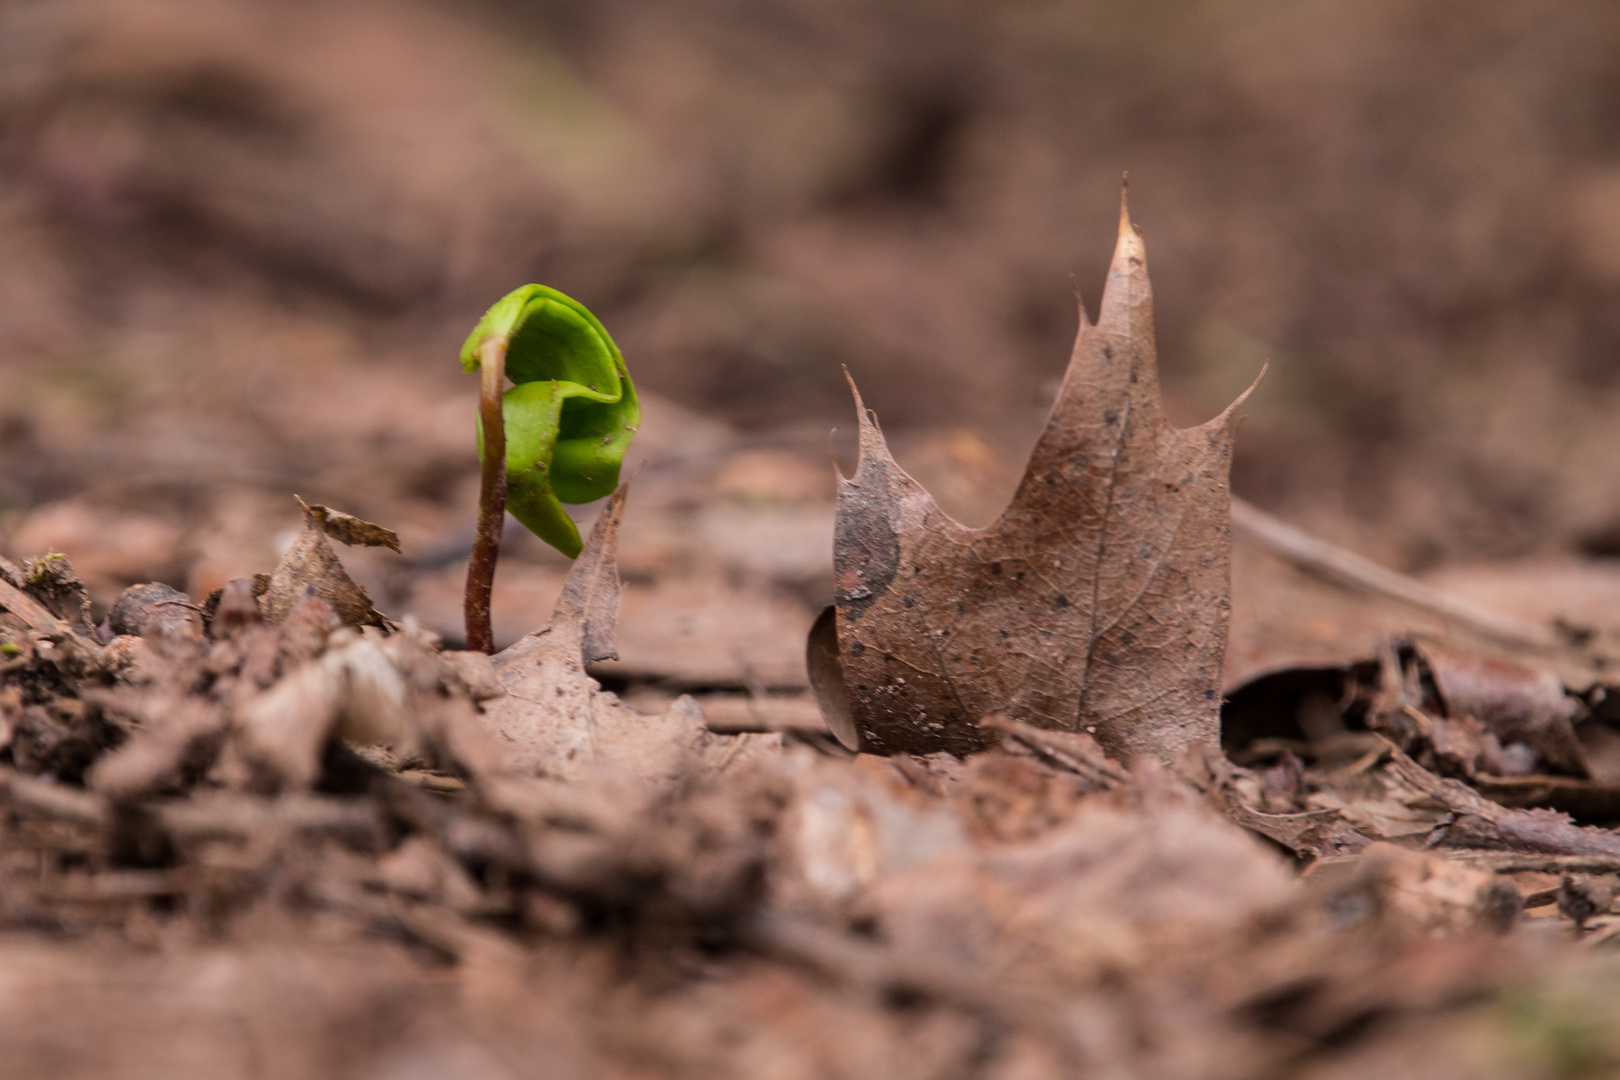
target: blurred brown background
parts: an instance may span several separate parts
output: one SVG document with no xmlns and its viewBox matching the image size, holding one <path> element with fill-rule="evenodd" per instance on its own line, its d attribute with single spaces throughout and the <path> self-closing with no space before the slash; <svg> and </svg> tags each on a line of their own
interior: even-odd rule
<svg viewBox="0 0 1620 1080">
<path fill-rule="evenodd" d="M 1235 0 L 1086 3 L 1075 0 L 570 0 L 441 4 L 403 0 L 0 0 L 0 552 L 68 551 L 104 602 L 127 582 L 160 578 L 202 594 L 231 576 L 268 568 L 293 526 L 292 491 L 400 528 L 406 558 L 353 557 L 384 610 L 413 611 L 451 636 L 476 483 L 471 441 L 473 387 L 454 362 L 458 342 L 489 302 L 525 280 L 551 283 L 597 311 L 649 396 L 643 481 L 627 527 L 626 570 L 649 619 L 741 621 L 744 643 L 779 634 L 790 646 L 686 682 L 792 681 L 793 630 L 823 597 L 831 521 L 827 429 L 851 421 L 844 364 L 894 437 L 899 458 L 968 521 L 986 520 L 1009 490 L 1069 352 L 1078 289 L 1094 312 L 1113 238 L 1119 177 L 1126 170 L 1154 272 L 1161 358 L 1173 416 L 1188 424 L 1215 413 L 1271 361 L 1239 438 L 1235 491 L 1400 569 L 1570 551 L 1620 552 L 1620 7 L 1603 0 Z M 562 563 L 516 535 L 501 583 L 508 637 L 542 620 Z M 717 589 L 749 592 L 754 620 L 711 611 Z"/>
</svg>

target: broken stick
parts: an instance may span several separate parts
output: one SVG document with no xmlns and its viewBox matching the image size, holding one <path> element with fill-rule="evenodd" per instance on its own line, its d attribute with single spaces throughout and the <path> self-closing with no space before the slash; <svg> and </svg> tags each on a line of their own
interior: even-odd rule
<svg viewBox="0 0 1620 1080">
<path fill-rule="evenodd" d="M 1313 536 L 1234 495 L 1231 499 L 1232 527 L 1274 554 L 1304 570 L 1323 576 L 1347 586 L 1373 592 L 1439 616 L 1504 645 L 1542 650 L 1559 648 L 1564 644 L 1550 628 L 1493 610 L 1379 565 L 1351 551 Z"/>
</svg>

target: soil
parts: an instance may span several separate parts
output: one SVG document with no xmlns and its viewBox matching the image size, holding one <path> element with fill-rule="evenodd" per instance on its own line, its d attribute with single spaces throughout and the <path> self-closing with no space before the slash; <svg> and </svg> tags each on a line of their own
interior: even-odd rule
<svg viewBox="0 0 1620 1080">
<path fill-rule="evenodd" d="M 662 719 L 690 755 L 638 779 L 593 774 L 539 796 L 423 721 L 419 758 L 374 760 L 317 739 L 303 765 L 229 741 L 181 699 L 253 692 L 374 639 L 321 615 L 206 634 L 129 666 L 101 646 L 0 656 L 0 716 L 9 730 L 0 846 L 0 1034 L 12 1076 L 342 1076 L 707 1075 L 1598 1076 L 1613 1068 L 1610 864 L 1591 852 L 1484 860 L 1469 828 L 1504 829 L 1401 772 L 1404 761 L 1512 807 L 1556 807 L 1603 836 L 1619 818 L 1602 657 L 1619 651 L 1620 458 L 1610 419 L 1620 404 L 1620 11 L 1597 0 L 1383 3 L 883 4 L 334 0 L 19 0 L 0 6 L 0 554 L 16 562 L 65 551 L 91 608 L 52 616 L 94 629 L 129 585 L 162 581 L 197 607 L 232 581 L 270 573 L 301 534 L 299 497 L 394 529 L 400 546 L 337 552 L 394 632 L 390 665 L 419 674 L 417 717 L 484 708 L 477 679 L 453 666 L 476 497 L 475 386 L 454 355 L 487 304 L 523 281 L 547 282 L 588 304 L 621 344 L 645 405 L 616 559 L 624 584 L 615 658 L 588 669 L 625 706 Z M 834 456 L 853 471 L 856 419 L 842 369 L 855 376 L 899 463 L 964 523 L 988 523 L 1010 497 L 1071 352 L 1080 300 L 1095 318 L 1124 171 L 1152 259 L 1165 409 L 1182 426 L 1214 417 L 1269 363 L 1236 437 L 1232 490 L 1313 534 L 1579 642 L 1579 659 L 1505 650 L 1570 707 L 1578 758 L 1464 723 L 1412 634 L 1500 657 L 1504 648 L 1410 606 L 1324 584 L 1238 536 L 1223 736 L 1233 762 L 1163 769 L 1005 735 L 982 755 L 848 758 L 826 734 L 807 688 L 804 636 L 833 595 Z M 494 596 L 498 646 L 548 625 L 570 563 L 510 522 Z M 155 712 L 190 719 L 138 794 L 98 785 L 97 772 Z M 1234 826 L 1233 800 L 1262 815 L 1335 814 L 1376 844 L 1352 859 L 1324 818 Z M 1541 795 L 1511 776 L 1514 746 L 1529 746 Z M 1389 726 L 1406 706 L 1442 726 Z"/>
</svg>

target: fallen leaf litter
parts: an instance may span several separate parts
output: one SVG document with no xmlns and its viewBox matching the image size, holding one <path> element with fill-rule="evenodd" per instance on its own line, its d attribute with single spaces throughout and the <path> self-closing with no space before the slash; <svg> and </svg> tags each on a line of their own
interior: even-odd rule
<svg viewBox="0 0 1620 1080">
<path fill-rule="evenodd" d="M 1156 412 L 1146 269 L 1128 219 L 1097 326 L 1083 325 L 1076 366 L 1121 349 L 1115 419 L 1089 368 L 1072 375 L 1042 445 L 998 537 L 1019 549 L 983 557 L 893 463 L 863 411 L 861 467 L 840 508 L 838 615 L 819 622 L 809 664 L 823 694 L 850 691 L 826 721 L 771 722 L 763 695 L 724 719 L 681 697 L 656 717 L 637 713 L 585 671 L 616 652 L 622 488 L 601 513 L 547 624 L 492 658 L 444 649 L 431 632 L 381 615 L 327 542 L 398 544 L 388 531 L 320 506 L 303 506 L 304 528 L 272 574 L 235 580 L 202 603 L 160 585 L 131 589 L 98 629 L 66 556 L 0 565 L 1 921 L 6 968 L 36 991 L 5 1014 L 73 1009 L 90 1024 L 118 1015 L 117 1046 L 180 1075 L 224 1075 L 262 1058 L 289 1076 L 377 1076 L 373 1063 L 425 1062 L 450 1075 L 500 1074 L 488 1062 L 542 1062 L 545 1075 L 1150 1076 L 1201 1078 L 1297 1075 L 1394 1051 L 1424 1025 L 1442 1033 L 1490 1024 L 1498 993 L 1612 936 L 1620 838 L 1583 822 L 1609 820 L 1602 678 L 1572 688 L 1568 672 L 1592 656 L 1566 650 L 1556 664 L 1408 637 L 1319 668 L 1276 667 L 1226 690 L 1239 705 L 1269 678 L 1267 726 L 1217 726 L 1227 586 L 1226 464 L 1232 414 L 1187 433 L 1165 428 Z M 1023 635 L 1081 625 L 1047 661 L 1031 636 L 1019 667 L 938 648 L 906 653 L 929 630 L 992 626 Z M 1040 590 L 967 586 L 973 611 L 947 611 L 950 585 L 912 599 L 896 581 L 923 559 L 938 578 L 1039 570 Z M 1014 534 L 1076 508 L 1050 481 L 1096 499 L 1078 517 L 1091 555 Z M 51 1044 L 21 1036 L 20 1075 L 43 1075 Z M 82 984 L 46 969 L 77 948 Z M 931 529 L 969 554 L 926 553 Z M 190 1056 L 174 1051 L 177 1031 L 198 1037 Z M 1038 592 L 1050 610 L 1021 623 Z"/>
</svg>

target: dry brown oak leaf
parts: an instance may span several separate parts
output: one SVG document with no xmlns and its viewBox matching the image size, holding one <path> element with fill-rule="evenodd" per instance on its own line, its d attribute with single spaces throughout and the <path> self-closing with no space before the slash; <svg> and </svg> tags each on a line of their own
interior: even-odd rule
<svg viewBox="0 0 1620 1080">
<path fill-rule="evenodd" d="M 810 637 L 811 671 L 830 726 L 852 748 L 877 753 L 977 750 L 995 738 L 976 724 L 991 713 L 1051 729 L 1089 732 L 1116 759 L 1148 755 L 1171 763 L 1189 743 L 1218 741 L 1221 673 L 1229 620 L 1230 542 L 1229 471 L 1236 410 L 1249 392 L 1204 426 L 1177 430 L 1163 415 L 1156 363 L 1151 295 L 1143 244 L 1122 200 L 1119 236 L 1095 326 L 1081 307 L 1079 334 L 1064 382 L 1013 500 L 997 521 L 982 530 L 965 527 L 944 514 L 931 496 L 896 464 L 858 395 L 860 461 L 854 479 L 840 477 L 835 540 L 836 653 L 828 613 Z"/>
</svg>

